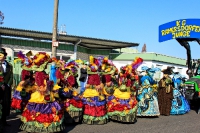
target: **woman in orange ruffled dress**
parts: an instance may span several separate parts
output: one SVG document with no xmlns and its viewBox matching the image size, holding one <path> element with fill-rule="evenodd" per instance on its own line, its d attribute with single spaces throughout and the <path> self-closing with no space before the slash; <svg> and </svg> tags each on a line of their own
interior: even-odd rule
<svg viewBox="0 0 200 133">
<path fill-rule="evenodd" d="M 22 114 L 21 120 L 22 122 L 20 129 L 29 132 L 59 132 L 63 130 L 64 129 L 63 122 L 63 113 L 60 106 L 58 102 L 56 102 L 52 92 L 53 85 L 54 85 L 52 81 L 49 80 L 49 77 L 44 70 L 45 70 L 47 65 L 51 60 L 49 55 L 43 52 L 40 52 L 34 56 L 33 60 L 33 64 L 31 67 L 34 72 L 35 70 L 35 83 L 37 86 L 37 88 L 35 92 L 31 94 L 31 97 L 29 101 Z"/>
</svg>

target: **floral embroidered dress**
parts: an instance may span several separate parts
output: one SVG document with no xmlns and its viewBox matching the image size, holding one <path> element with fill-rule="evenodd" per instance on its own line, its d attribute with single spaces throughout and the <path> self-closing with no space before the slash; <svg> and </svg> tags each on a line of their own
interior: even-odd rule
<svg viewBox="0 0 200 133">
<path fill-rule="evenodd" d="M 157 92 L 157 86 L 154 80 L 153 81 L 153 76 L 155 72 L 161 70 L 157 68 L 149 68 L 145 66 L 143 66 L 142 69 L 144 71 L 146 71 L 146 75 L 144 75 L 141 79 L 141 81 L 142 85 L 140 90 L 138 90 L 138 97 L 137 95 L 138 103 L 138 107 L 137 116 L 158 116 L 160 115 L 158 103 Z"/>
<path fill-rule="evenodd" d="M 181 75 L 179 73 L 175 73 L 174 75 L 173 73 L 173 77 L 172 79 L 174 84 L 173 95 L 172 105 L 170 113 L 172 115 L 180 115 L 188 113 L 190 111 L 190 107 L 188 103 L 188 102 L 180 91 L 181 86 L 182 84 Z"/>
<path fill-rule="evenodd" d="M 44 71 L 46 67 L 48 62 L 51 61 L 50 57 L 47 53 L 40 52 L 34 56 L 33 61 L 34 65 L 32 66 L 32 70 L 35 71 L 35 83 L 37 86 L 37 88 L 35 92 L 31 94 L 31 97 L 22 114 L 21 120 L 22 122 L 20 129 L 29 132 L 59 132 L 63 130 L 64 129 L 63 122 L 63 113 L 60 106 L 58 102 L 56 102 L 53 93 L 52 94 L 53 83 L 54 82 L 50 81 L 48 76 Z"/>
<path fill-rule="evenodd" d="M 102 92 L 103 85 L 102 84 L 100 79 L 99 70 L 101 62 L 96 58 L 95 58 L 92 56 L 90 56 L 90 64 L 88 70 L 88 79 L 86 87 L 86 90 L 84 91 L 82 100 L 84 105 L 83 119 L 83 123 L 90 124 L 105 124 L 108 122 L 108 118 L 106 106 L 106 101 L 105 97 Z"/>
</svg>

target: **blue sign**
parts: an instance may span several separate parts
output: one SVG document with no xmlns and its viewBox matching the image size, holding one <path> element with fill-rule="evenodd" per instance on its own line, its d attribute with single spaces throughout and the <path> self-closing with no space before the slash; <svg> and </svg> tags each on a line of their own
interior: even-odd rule
<svg viewBox="0 0 200 133">
<path fill-rule="evenodd" d="M 200 19 L 180 19 L 182 20 L 178 20 L 167 23 L 159 26 L 159 42 L 161 42 L 173 39 L 180 38 L 200 38 Z"/>
</svg>

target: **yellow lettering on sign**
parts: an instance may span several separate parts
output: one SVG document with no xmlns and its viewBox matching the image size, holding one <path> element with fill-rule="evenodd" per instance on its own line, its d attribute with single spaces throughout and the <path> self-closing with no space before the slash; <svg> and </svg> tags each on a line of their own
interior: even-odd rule
<svg viewBox="0 0 200 133">
<path fill-rule="evenodd" d="M 176 26 L 180 26 L 180 21 L 176 21 Z"/>
<path fill-rule="evenodd" d="M 190 37 L 190 31 L 182 31 L 180 32 L 172 33 L 172 37 L 173 39 L 183 37 Z"/>
<path fill-rule="evenodd" d="M 191 27 L 191 31 L 194 31 L 195 27 L 194 25 L 192 26 Z"/>
<path fill-rule="evenodd" d="M 191 31 L 196 32 L 200 32 L 200 26 L 194 25 L 187 25 L 187 21 L 185 20 L 180 20 L 176 21 L 176 26 L 166 29 L 161 31 L 162 36 L 169 35 L 167 34 L 172 34 L 172 37 L 173 39 L 183 37 L 190 37 L 190 35 Z"/>
<path fill-rule="evenodd" d="M 165 31 L 165 30 L 162 30 L 161 32 L 163 37 L 165 34 L 166 36 Z"/>
<path fill-rule="evenodd" d="M 182 26 L 185 26 L 186 24 L 186 20 L 182 20 Z"/>
<path fill-rule="evenodd" d="M 200 32 L 200 26 L 196 26 L 195 31 L 196 32 Z"/>
</svg>

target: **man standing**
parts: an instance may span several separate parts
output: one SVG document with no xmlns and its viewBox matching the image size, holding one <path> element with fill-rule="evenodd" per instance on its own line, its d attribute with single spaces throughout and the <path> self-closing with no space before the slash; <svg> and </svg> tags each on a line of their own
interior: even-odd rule
<svg viewBox="0 0 200 133">
<path fill-rule="evenodd" d="M 172 104 L 173 94 L 173 86 L 174 84 L 171 77 L 169 76 L 173 73 L 172 68 L 174 67 L 167 67 L 167 69 L 162 70 L 163 74 L 163 78 L 158 82 L 158 102 L 159 106 L 160 114 L 161 115 L 169 116 L 170 114 Z"/>
<path fill-rule="evenodd" d="M 88 77 L 87 72 L 87 62 L 85 61 L 84 60 L 82 68 L 80 70 L 80 78 L 79 79 L 81 88 L 80 89 L 80 94 L 82 94 L 85 90 L 85 88 L 87 80 L 87 75 Z"/>
<path fill-rule="evenodd" d="M 4 48 L 0 48 L 0 70 L 2 73 L 1 85 L 0 88 L 2 92 L 2 94 L 0 99 L 2 99 L 2 117 L 1 119 L 3 126 L 9 126 L 6 121 L 6 117 L 9 116 L 10 112 L 11 102 L 11 89 L 13 82 L 13 69 L 12 65 L 8 62 L 7 63 L 6 58 L 7 54 L 5 49 Z"/>
</svg>

